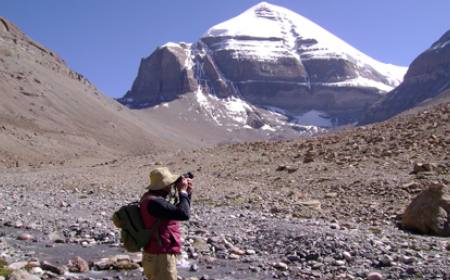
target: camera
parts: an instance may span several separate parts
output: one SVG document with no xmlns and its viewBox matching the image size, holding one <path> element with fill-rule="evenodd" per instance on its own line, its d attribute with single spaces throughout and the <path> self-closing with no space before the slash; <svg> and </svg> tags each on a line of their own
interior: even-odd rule
<svg viewBox="0 0 450 280">
<path fill-rule="evenodd" d="M 179 183 L 183 178 L 187 178 L 192 179 L 194 178 L 194 176 L 192 172 L 188 172 L 184 174 L 183 174 L 175 181 L 175 185 Z"/>
</svg>

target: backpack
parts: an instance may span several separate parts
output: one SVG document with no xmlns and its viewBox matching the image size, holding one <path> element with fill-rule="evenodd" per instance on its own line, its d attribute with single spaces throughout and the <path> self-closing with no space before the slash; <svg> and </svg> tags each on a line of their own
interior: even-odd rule
<svg viewBox="0 0 450 280">
<path fill-rule="evenodd" d="M 123 247 L 129 252 L 138 252 L 147 245 L 150 241 L 153 235 L 157 231 L 160 221 L 159 219 L 154 223 L 150 229 L 146 229 L 141 216 L 139 202 L 133 202 L 123 206 L 113 214 L 112 219 L 113 222 L 116 227 L 121 229 L 121 242 L 123 243 Z M 160 243 L 160 237 L 158 233 L 157 236 L 158 243 Z"/>
</svg>

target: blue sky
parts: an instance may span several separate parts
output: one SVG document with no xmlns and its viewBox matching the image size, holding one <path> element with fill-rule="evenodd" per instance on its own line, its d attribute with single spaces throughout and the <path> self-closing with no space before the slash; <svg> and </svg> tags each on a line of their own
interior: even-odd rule
<svg viewBox="0 0 450 280">
<path fill-rule="evenodd" d="M 237 15 L 261 1 L 243 0 L 215 1 L 211 0 L 43 0 L 38 1 L 20 0 L 2 0 L 0 7 L 0 15 L 11 21 L 32 38 L 58 53 L 71 68 L 85 76 L 106 94 L 115 98 L 122 97 L 131 86 L 136 76 L 141 58 L 149 56 L 158 46 L 170 41 L 175 42 L 193 42 L 199 39 L 204 32 L 214 25 Z M 419 54 L 427 48 L 450 28 L 449 14 L 450 6 L 449 0 L 313 0 L 273 0 L 267 2 L 287 8 L 308 18 L 363 52 L 382 62 L 407 66 Z"/>
</svg>

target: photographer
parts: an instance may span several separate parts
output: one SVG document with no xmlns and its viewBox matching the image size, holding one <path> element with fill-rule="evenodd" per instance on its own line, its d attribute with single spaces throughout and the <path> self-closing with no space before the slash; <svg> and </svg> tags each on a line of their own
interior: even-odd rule
<svg viewBox="0 0 450 280">
<path fill-rule="evenodd" d="M 145 274 L 149 280 L 177 280 L 177 274 L 176 263 L 177 255 L 181 253 L 182 245 L 179 221 L 189 220 L 190 214 L 190 198 L 192 190 L 192 181 L 193 175 L 189 173 L 179 176 L 172 174 L 167 167 L 162 167 L 154 169 L 150 173 L 150 184 L 147 188 L 148 191 L 142 196 L 140 204 L 141 214 L 146 228 L 149 229 L 153 228 L 157 229 L 154 233 L 149 243 L 144 249 L 142 264 L 144 269 Z M 173 187 L 174 187 L 179 197 L 179 202 L 175 205 L 166 200 Z"/>
</svg>

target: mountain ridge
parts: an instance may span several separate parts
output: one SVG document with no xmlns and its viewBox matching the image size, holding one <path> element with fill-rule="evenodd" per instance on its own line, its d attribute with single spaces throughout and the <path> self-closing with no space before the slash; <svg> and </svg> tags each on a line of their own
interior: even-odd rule
<svg viewBox="0 0 450 280">
<path fill-rule="evenodd" d="M 407 110 L 421 105 L 421 103 L 435 99 L 441 95 L 445 95 L 446 91 L 450 89 L 450 29 L 435 42 L 431 46 L 416 57 L 412 62 L 406 74 L 403 82 L 397 87 L 376 103 L 372 105 L 360 123 L 363 124 L 382 121 Z"/>
</svg>

